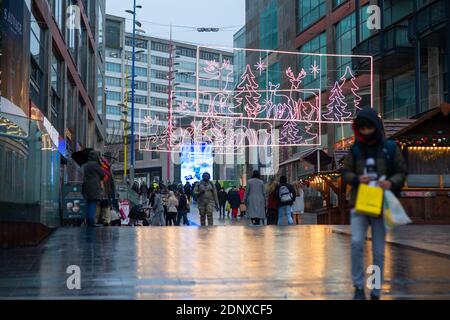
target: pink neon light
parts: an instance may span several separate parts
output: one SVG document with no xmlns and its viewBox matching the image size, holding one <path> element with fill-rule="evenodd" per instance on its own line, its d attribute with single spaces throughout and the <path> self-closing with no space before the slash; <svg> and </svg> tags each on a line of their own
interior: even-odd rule
<svg viewBox="0 0 450 320">
<path fill-rule="evenodd" d="M 264 70 L 266 69 L 266 65 L 265 65 L 264 61 L 261 60 L 261 56 L 259 59 L 259 61 L 254 67 L 258 70 L 260 75 L 261 75 Z"/>
<path fill-rule="evenodd" d="M 310 71 L 314 78 L 315 80 L 319 74 L 320 74 L 321 70 L 320 66 L 318 66 L 316 60 L 314 60 L 314 64 L 310 67 Z"/>
</svg>

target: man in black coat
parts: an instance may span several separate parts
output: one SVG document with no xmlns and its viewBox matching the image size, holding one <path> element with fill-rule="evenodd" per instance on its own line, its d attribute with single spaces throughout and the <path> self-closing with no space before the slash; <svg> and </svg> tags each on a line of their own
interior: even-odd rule
<svg viewBox="0 0 450 320">
<path fill-rule="evenodd" d="M 100 165 L 100 155 L 96 150 L 91 150 L 88 155 L 88 162 L 85 163 L 82 168 L 84 176 L 84 180 L 82 188 L 82 192 L 84 197 L 87 201 L 87 224 L 89 228 L 95 226 L 95 219 L 97 208 L 98 203 L 103 197 L 103 180 L 105 176 L 105 173 Z"/>
</svg>

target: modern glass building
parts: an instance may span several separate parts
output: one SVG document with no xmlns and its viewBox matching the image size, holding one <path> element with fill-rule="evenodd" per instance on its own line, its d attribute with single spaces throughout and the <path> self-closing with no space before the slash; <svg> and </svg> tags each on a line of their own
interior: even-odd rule
<svg viewBox="0 0 450 320">
<path fill-rule="evenodd" d="M 246 7 L 245 41 L 248 48 L 271 49 L 315 53 L 367 55 L 374 56 L 374 108 L 387 120 L 411 119 L 430 109 L 437 107 L 448 100 L 448 74 L 450 39 L 447 20 L 450 12 L 450 2 L 435 0 L 301 0 L 294 1 L 276 0 L 263 0 L 253 1 L 247 0 Z M 344 57 L 328 57 L 321 65 L 326 68 L 328 74 L 304 84 L 306 88 L 315 86 L 314 81 L 333 83 L 338 75 L 343 73 L 347 66 L 355 66 L 364 67 L 363 62 Z M 333 155 L 335 146 L 353 135 L 350 126 L 339 126 L 324 126 L 322 133 L 322 146 L 328 154 Z M 304 172 L 299 162 L 295 160 L 304 148 L 283 148 L 280 152 L 281 162 L 286 164 L 283 168 L 288 175 L 295 179 Z M 297 62 L 283 61 L 282 57 L 272 54 L 267 59 L 268 63 L 274 65 L 278 64 L 282 71 L 288 65 L 296 65 L 298 69 L 305 65 L 311 65 L 311 57 L 300 57 Z M 370 105 L 369 92 L 361 91 L 361 107 Z M 382 15 L 375 17 L 372 5 L 377 5 Z M 380 29 L 368 27 L 379 21 Z M 327 96 L 327 91 L 323 91 L 323 95 Z"/>
</svg>

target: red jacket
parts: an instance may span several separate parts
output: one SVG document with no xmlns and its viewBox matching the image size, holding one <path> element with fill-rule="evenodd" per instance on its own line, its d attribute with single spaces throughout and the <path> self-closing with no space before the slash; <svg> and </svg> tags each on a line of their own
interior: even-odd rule
<svg viewBox="0 0 450 320">
<path fill-rule="evenodd" d="M 240 188 L 239 191 L 239 195 L 241 203 L 245 202 L 244 201 L 245 193 L 245 188 Z"/>
</svg>

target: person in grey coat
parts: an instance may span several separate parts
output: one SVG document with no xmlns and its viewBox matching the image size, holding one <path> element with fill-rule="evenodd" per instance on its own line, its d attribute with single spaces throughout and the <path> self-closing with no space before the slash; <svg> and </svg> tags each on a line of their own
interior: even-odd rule
<svg viewBox="0 0 450 320">
<path fill-rule="evenodd" d="M 165 214 L 164 208 L 162 202 L 162 198 L 160 193 L 159 188 L 158 188 L 154 190 L 154 200 L 152 208 L 153 212 L 153 215 L 151 221 L 151 225 L 154 226 L 165 226 Z"/>
<path fill-rule="evenodd" d="M 264 183 L 261 178 L 259 171 L 255 170 L 253 173 L 252 178 L 248 180 L 247 186 L 244 198 L 244 202 L 247 208 L 247 214 L 250 219 L 254 225 L 259 225 L 262 221 L 264 225 L 264 221 L 266 214 L 266 199 Z"/>
<path fill-rule="evenodd" d="M 84 180 L 82 187 L 82 193 L 87 202 L 87 225 L 91 227 L 95 226 L 95 219 L 97 208 L 99 201 L 103 199 L 103 180 L 105 176 L 105 172 L 100 165 L 100 153 L 94 150 L 91 150 L 88 155 L 88 161 L 82 166 Z"/>
</svg>

